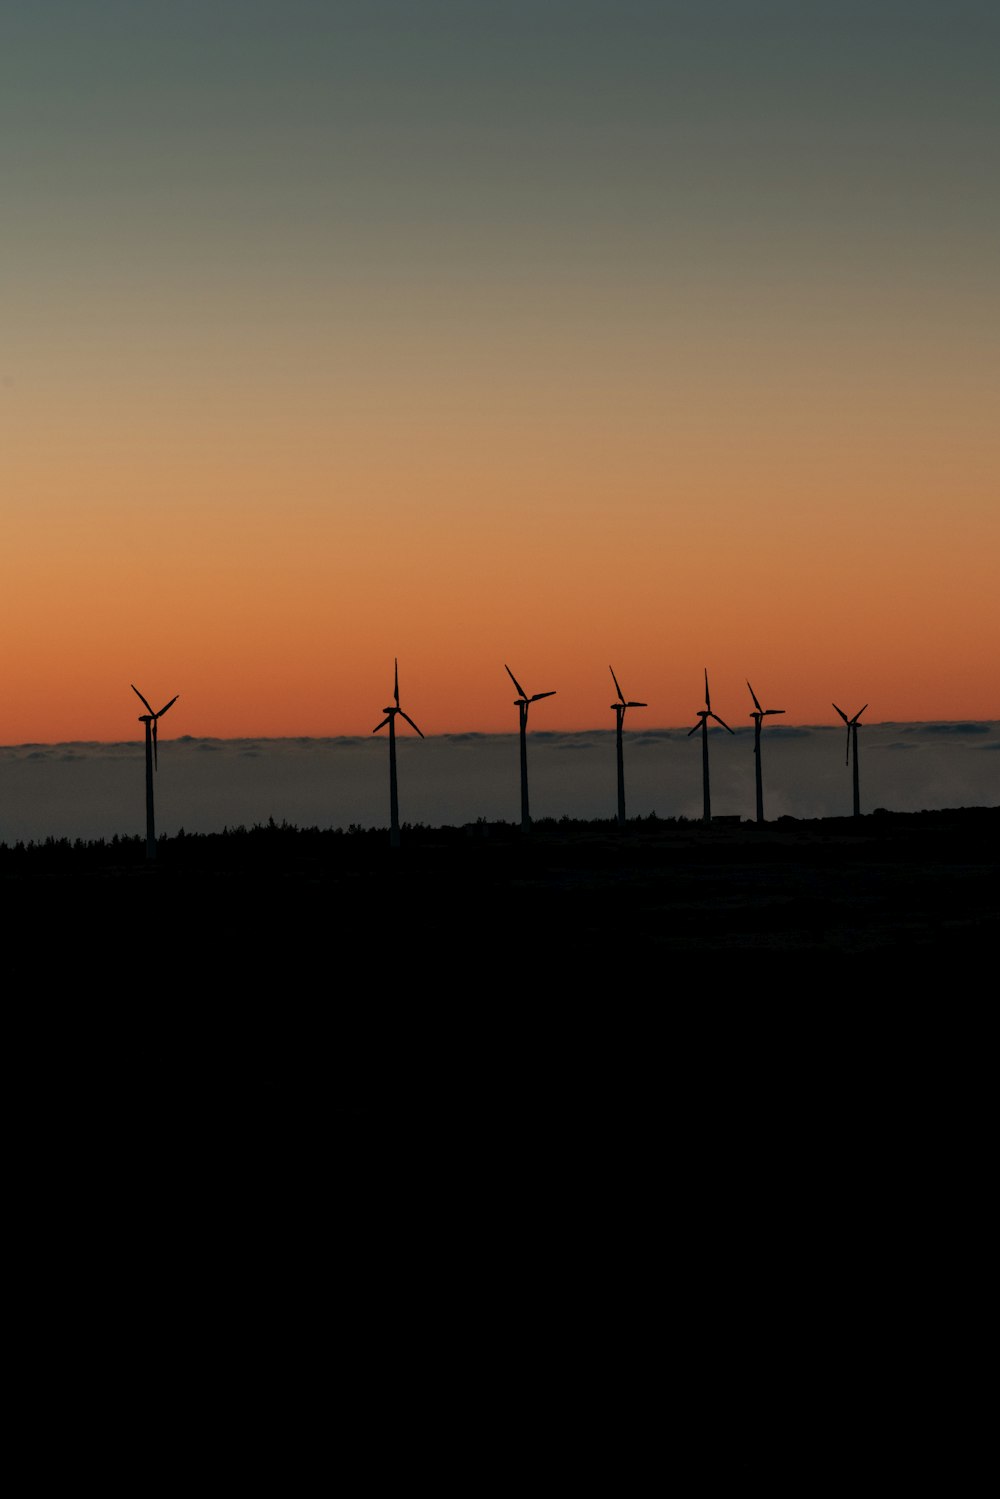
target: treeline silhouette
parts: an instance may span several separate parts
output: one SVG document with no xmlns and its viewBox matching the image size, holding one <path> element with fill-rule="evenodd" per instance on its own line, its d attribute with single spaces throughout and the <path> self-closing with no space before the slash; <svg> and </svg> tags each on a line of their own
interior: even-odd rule
<svg viewBox="0 0 1000 1499">
<path fill-rule="evenodd" d="M 280 860 L 283 855 L 293 860 L 355 858 L 371 852 L 384 858 L 385 828 L 352 824 L 337 828 L 302 827 L 284 820 L 279 823 L 272 817 L 265 823 L 240 824 L 211 833 L 188 833 L 182 828 L 174 835 L 161 834 L 157 840 L 158 857 L 182 866 L 217 861 L 240 863 Z M 43 839 L 0 843 L 0 870 L 71 863 L 78 868 L 142 865 L 146 858 L 146 838 L 142 835 L 115 835 L 109 838 L 87 839 L 49 836 Z M 445 847 L 461 849 L 487 840 L 492 846 L 516 845 L 522 841 L 518 824 L 480 819 L 476 823 L 457 826 L 402 822 L 409 847 Z M 531 826 L 536 835 L 584 838 L 616 832 L 616 819 L 576 819 L 565 817 L 535 819 Z M 694 827 L 694 822 L 682 817 L 660 818 L 654 813 L 630 820 L 629 828 L 637 837 L 649 836 L 669 828 Z"/>
<path fill-rule="evenodd" d="M 989 842 L 989 832 L 1000 820 L 1000 807 L 964 807 L 899 813 L 880 808 L 858 821 L 849 816 L 802 818 L 784 815 L 763 826 L 737 818 L 715 818 L 709 832 L 702 820 L 681 816 L 659 817 L 655 811 L 629 819 L 624 840 L 616 818 L 546 817 L 532 820 L 532 840 L 525 840 L 517 823 L 483 818 L 459 826 L 402 822 L 408 849 L 452 850 L 459 859 L 475 849 L 518 849 L 522 858 L 530 861 L 532 843 L 541 849 L 561 845 L 587 860 L 600 844 L 621 850 L 655 842 L 662 855 L 672 843 L 694 844 L 706 857 L 713 848 L 723 860 L 742 848 L 749 858 L 771 858 L 776 847 L 845 838 L 858 847 L 891 837 L 895 843 L 912 843 L 916 855 L 923 841 L 933 836 L 937 853 L 946 832 L 963 848 Z M 384 862 L 385 827 L 354 824 L 343 827 L 302 826 L 270 817 L 264 822 L 226 826 L 219 832 L 162 834 L 156 839 L 160 859 L 176 868 L 215 863 L 273 865 L 277 862 L 352 861 L 372 855 Z M 73 868 L 142 866 L 145 862 L 146 838 L 138 833 L 88 839 L 50 836 L 35 840 L 0 841 L 0 872 L 65 865 Z"/>
<path fill-rule="evenodd" d="M 452 984 L 455 972 L 476 975 L 493 951 L 533 954 L 528 987 L 587 985 L 619 971 L 619 948 L 652 965 L 672 954 L 712 953 L 713 962 L 740 962 L 769 949 L 798 960 L 881 951 L 910 966 L 932 951 L 990 950 L 1000 935 L 1000 808 L 963 808 L 919 813 L 876 812 L 863 818 L 779 819 L 767 825 L 639 818 L 622 834 L 615 820 L 540 819 L 526 840 L 516 824 L 480 821 L 460 827 L 409 825 L 400 858 L 386 859 L 384 828 L 303 828 L 274 821 L 160 839 L 156 864 L 148 865 L 142 836 L 0 844 L 0 884 L 16 936 L 40 926 L 49 953 L 55 932 L 85 945 L 110 921 L 139 964 L 164 937 L 186 949 L 194 966 L 224 961 L 221 980 L 287 988 L 304 956 L 325 943 L 331 982 L 370 983 L 370 975 L 354 970 L 359 951 L 375 966 L 402 950 L 437 954 L 436 981 Z M 37 954 L 13 948 L 29 968 Z"/>
</svg>

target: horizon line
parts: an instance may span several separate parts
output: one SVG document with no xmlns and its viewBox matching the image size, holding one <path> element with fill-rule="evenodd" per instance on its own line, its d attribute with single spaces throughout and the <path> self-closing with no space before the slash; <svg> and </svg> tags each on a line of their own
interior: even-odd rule
<svg viewBox="0 0 1000 1499">
<path fill-rule="evenodd" d="M 187 734 L 165 737 L 165 743 L 319 743 L 340 740 L 356 740 L 362 743 L 374 743 L 370 734 L 363 731 L 356 733 L 306 734 L 240 734 L 223 736 L 212 734 Z M 0 750 L 10 750 L 84 746 L 143 748 L 141 736 L 132 738 L 33 740 L 0 744 Z M 956 728 L 1000 725 L 1000 718 L 871 720 L 860 728 L 874 728 L 947 726 Z M 459 730 L 426 731 L 426 739 L 518 738 L 519 730 Z M 549 739 L 588 734 L 616 735 L 614 724 L 576 728 L 530 730 L 532 737 Z M 843 733 L 843 726 L 839 723 L 794 722 L 787 719 L 783 723 L 767 726 L 769 734 L 791 729 L 832 730 Z M 633 738 L 658 734 L 689 733 L 690 724 L 646 725 L 626 731 Z M 733 733 L 753 733 L 753 723 L 734 726 Z"/>
</svg>

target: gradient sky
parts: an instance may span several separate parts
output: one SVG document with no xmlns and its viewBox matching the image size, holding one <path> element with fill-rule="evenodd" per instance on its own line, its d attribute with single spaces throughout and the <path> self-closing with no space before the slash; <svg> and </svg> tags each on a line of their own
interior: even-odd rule
<svg viewBox="0 0 1000 1499">
<path fill-rule="evenodd" d="M 506 660 L 529 691 L 559 690 L 533 713 L 533 727 L 566 730 L 611 726 L 609 661 L 655 725 L 694 724 L 707 664 L 719 713 L 746 722 L 746 678 L 793 723 L 836 721 L 829 702 L 885 720 L 996 719 L 1000 533 L 997 349 L 1000 11 L 995 3 L 564 0 L 3 0 L 0 4 L 0 612 L 4 633 L 0 741 L 119 740 L 138 730 L 132 680 L 158 705 L 180 692 L 163 735 L 364 735 L 379 721 L 399 656 L 403 705 L 427 733 L 516 728 Z"/>
</svg>

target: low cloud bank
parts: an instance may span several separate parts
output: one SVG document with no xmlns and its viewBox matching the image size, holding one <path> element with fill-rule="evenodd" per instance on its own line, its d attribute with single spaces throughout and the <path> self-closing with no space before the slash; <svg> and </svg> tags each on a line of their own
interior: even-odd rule
<svg viewBox="0 0 1000 1499">
<path fill-rule="evenodd" d="M 383 826 L 388 824 L 388 752 L 384 736 L 331 739 L 222 740 L 162 738 L 155 787 L 158 832 L 206 832 L 275 819 L 303 826 Z M 141 742 L 112 744 L 23 745 L 0 748 L 0 842 L 57 837 L 90 838 L 144 831 L 144 751 Z M 1000 763 L 991 751 L 1000 750 L 1000 723 L 864 725 L 859 739 L 862 811 L 883 807 L 901 811 L 1000 803 Z M 397 739 L 401 819 L 431 825 L 519 819 L 519 751 L 517 735 L 459 734 L 417 739 L 402 732 Z M 763 738 L 764 809 L 768 818 L 840 815 L 851 811 L 852 771 L 844 764 L 845 735 L 838 726 L 766 726 Z M 529 732 L 529 781 L 533 817 L 613 817 L 616 805 L 615 731 L 575 733 Z M 625 730 L 625 766 L 628 815 L 698 818 L 702 809 L 701 738 L 684 730 Z M 754 811 L 753 732 L 742 727 L 734 736 L 714 728 L 709 739 L 713 811 L 750 818 Z"/>
</svg>

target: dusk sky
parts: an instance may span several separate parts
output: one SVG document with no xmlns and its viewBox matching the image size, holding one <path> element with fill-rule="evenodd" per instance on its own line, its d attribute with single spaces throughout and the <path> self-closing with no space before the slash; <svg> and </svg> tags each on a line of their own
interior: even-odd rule
<svg viewBox="0 0 1000 1499">
<path fill-rule="evenodd" d="M 792 724 L 839 724 L 830 701 L 879 721 L 998 719 L 1000 163 L 999 6 L 966 0 L 742 0 L 0 0 L 0 619 L 0 743 L 139 739 L 134 681 L 156 706 L 180 692 L 162 736 L 363 736 L 381 719 L 398 655 L 403 706 L 427 734 L 516 730 L 508 662 L 529 693 L 558 690 L 532 713 L 533 729 L 612 728 L 610 662 L 653 726 L 694 725 L 707 664 L 719 713 L 747 725 L 747 681 Z"/>
</svg>

